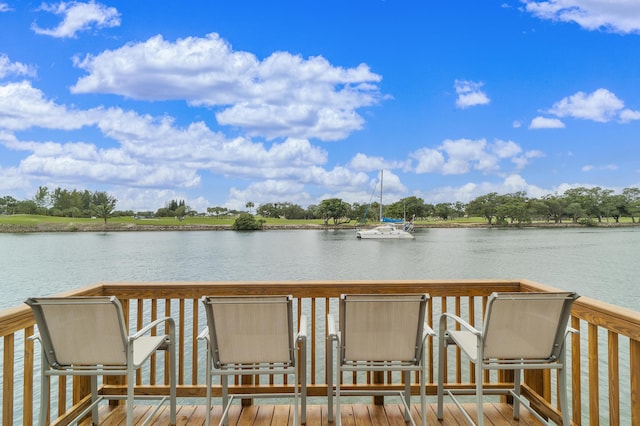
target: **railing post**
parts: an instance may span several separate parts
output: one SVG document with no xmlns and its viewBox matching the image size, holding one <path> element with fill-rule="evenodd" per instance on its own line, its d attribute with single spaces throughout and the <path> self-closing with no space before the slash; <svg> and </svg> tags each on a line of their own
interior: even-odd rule
<svg viewBox="0 0 640 426">
<path fill-rule="evenodd" d="M 3 388 L 2 392 L 3 398 L 2 419 L 5 424 L 12 424 L 13 420 L 13 407 L 14 391 L 13 387 L 14 373 L 14 334 L 4 336 L 3 374 Z"/>
<path fill-rule="evenodd" d="M 635 425 L 640 423 L 640 341 L 634 339 L 630 339 L 630 374 L 631 414 L 631 423 Z"/>
<path fill-rule="evenodd" d="M 254 384 L 253 376 L 251 375 L 241 375 L 241 384 L 244 386 L 250 386 Z M 244 407 L 251 406 L 253 402 L 253 398 L 243 398 L 242 400 L 241 398 L 241 403 L 242 407 Z"/>
<path fill-rule="evenodd" d="M 384 382 L 384 372 L 382 371 L 377 371 L 373 372 L 373 383 L 376 384 L 383 384 Z M 373 397 L 373 401 L 375 405 L 384 405 L 384 396 L 378 395 Z"/>
</svg>

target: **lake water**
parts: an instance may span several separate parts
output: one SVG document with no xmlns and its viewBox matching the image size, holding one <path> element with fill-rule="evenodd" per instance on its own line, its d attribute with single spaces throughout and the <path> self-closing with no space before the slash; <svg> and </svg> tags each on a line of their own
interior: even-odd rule
<svg viewBox="0 0 640 426">
<path fill-rule="evenodd" d="M 640 245 L 640 228 L 624 228 L 500 229 L 417 229 L 415 240 L 357 240 L 353 231 L 290 230 L 254 232 L 212 231 L 186 232 L 58 233 L 0 234 L 0 309 L 18 305 L 30 296 L 49 295 L 103 281 L 173 281 L 367 279 L 461 279 L 487 278 L 528 279 L 640 311 L 640 292 L 637 286 L 640 269 L 636 251 Z"/>
<path fill-rule="evenodd" d="M 637 286 L 640 269 L 636 251 L 640 245 L 640 228 L 624 228 L 500 229 L 417 229 L 415 240 L 405 241 L 356 240 L 354 231 L 329 231 L 309 230 L 252 232 L 246 233 L 227 231 L 178 232 L 62 233 L 0 234 L 0 309 L 20 305 L 27 297 L 50 295 L 104 281 L 182 281 L 382 279 L 528 279 L 635 310 L 640 310 L 640 291 Z M 601 421 L 607 423 L 606 373 L 601 375 Z M 623 423 L 629 422 L 629 401 L 623 400 L 621 407 Z M 629 389 L 628 373 L 621 375 L 621 389 Z M 621 363 L 628 370 L 628 354 L 622 350 Z M 18 421 L 22 416 L 16 407 L 14 415 Z M 606 352 L 602 352 L 601 363 L 606 362 Z M 16 390 L 21 389 L 21 383 L 15 383 Z"/>
</svg>

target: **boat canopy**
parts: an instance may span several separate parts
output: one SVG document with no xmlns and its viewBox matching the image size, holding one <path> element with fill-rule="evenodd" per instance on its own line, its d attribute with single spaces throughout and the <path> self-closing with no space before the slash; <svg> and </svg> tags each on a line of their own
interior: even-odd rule
<svg viewBox="0 0 640 426">
<path fill-rule="evenodd" d="M 383 217 L 382 220 L 382 222 L 389 223 L 402 223 L 405 221 L 402 219 L 398 219 Z"/>
</svg>

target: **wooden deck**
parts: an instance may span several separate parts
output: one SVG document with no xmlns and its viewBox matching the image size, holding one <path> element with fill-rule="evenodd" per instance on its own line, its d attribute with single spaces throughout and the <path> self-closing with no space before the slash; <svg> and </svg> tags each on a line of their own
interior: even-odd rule
<svg viewBox="0 0 640 426">
<path fill-rule="evenodd" d="M 342 423 L 346 426 L 365 425 L 377 425 L 382 426 L 405 425 L 402 406 L 397 404 L 374 405 L 360 404 L 342 404 Z M 242 408 L 235 403 L 230 410 L 230 425 L 245 425 L 249 426 L 268 425 L 292 425 L 293 411 L 288 405 L 263 405 L 257 404 Z M 520 426 L 541 425 L 526 409 L 521 408 L 520 421 L 513 420 L 511 405 L 487 402 L 484 406 L 485 425 L 516 425 Z M 466 421 L 453 404 L 445 404 L 445 416 L 442 422 L 438 421 L 436 415 L 436 403 L 428 404 L 427 425 L 467 425 Z M 177 425 L 205 425 L 205 405 L 183 405 L 178 407 L 177 416 Z M 101 410 L 100 421 L 101 426 L 124 425 L 126 414 L 123 405 L 111 410 L 106 406 Z M 326 405 L 308 405 L 307 410 L 307 426 L 328 425 Z M 169 409 L 164 405 L 150 424 L 156 426 L 169 425 Z M 139 424 L 152 407 L 150 406 L 135 406 L 135 424 Z M 220 406 L 213 406 L 211 424 L 218 425 L 222 411 Z M 417 424 L 420 425 L 420 405 L 412 405 L 412 415 Z M 464 404 L 475 420 L 475 404 Z M 81 425 L 91 425 L 88 420 Z"/>
</svg>

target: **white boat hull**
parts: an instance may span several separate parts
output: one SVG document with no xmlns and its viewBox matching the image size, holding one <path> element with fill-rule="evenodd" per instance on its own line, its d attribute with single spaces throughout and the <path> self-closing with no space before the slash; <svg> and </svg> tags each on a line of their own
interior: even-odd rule
<svg viewBox="0 0 640 426">
<path fill-rule="evenodd" d="M 385 224 L 369 229 L 358 229 L 356 232 L 356 237 L 360 239 L 414 239 L 414 235 L 408 232 L 393 225 Z"/>
</svg>

